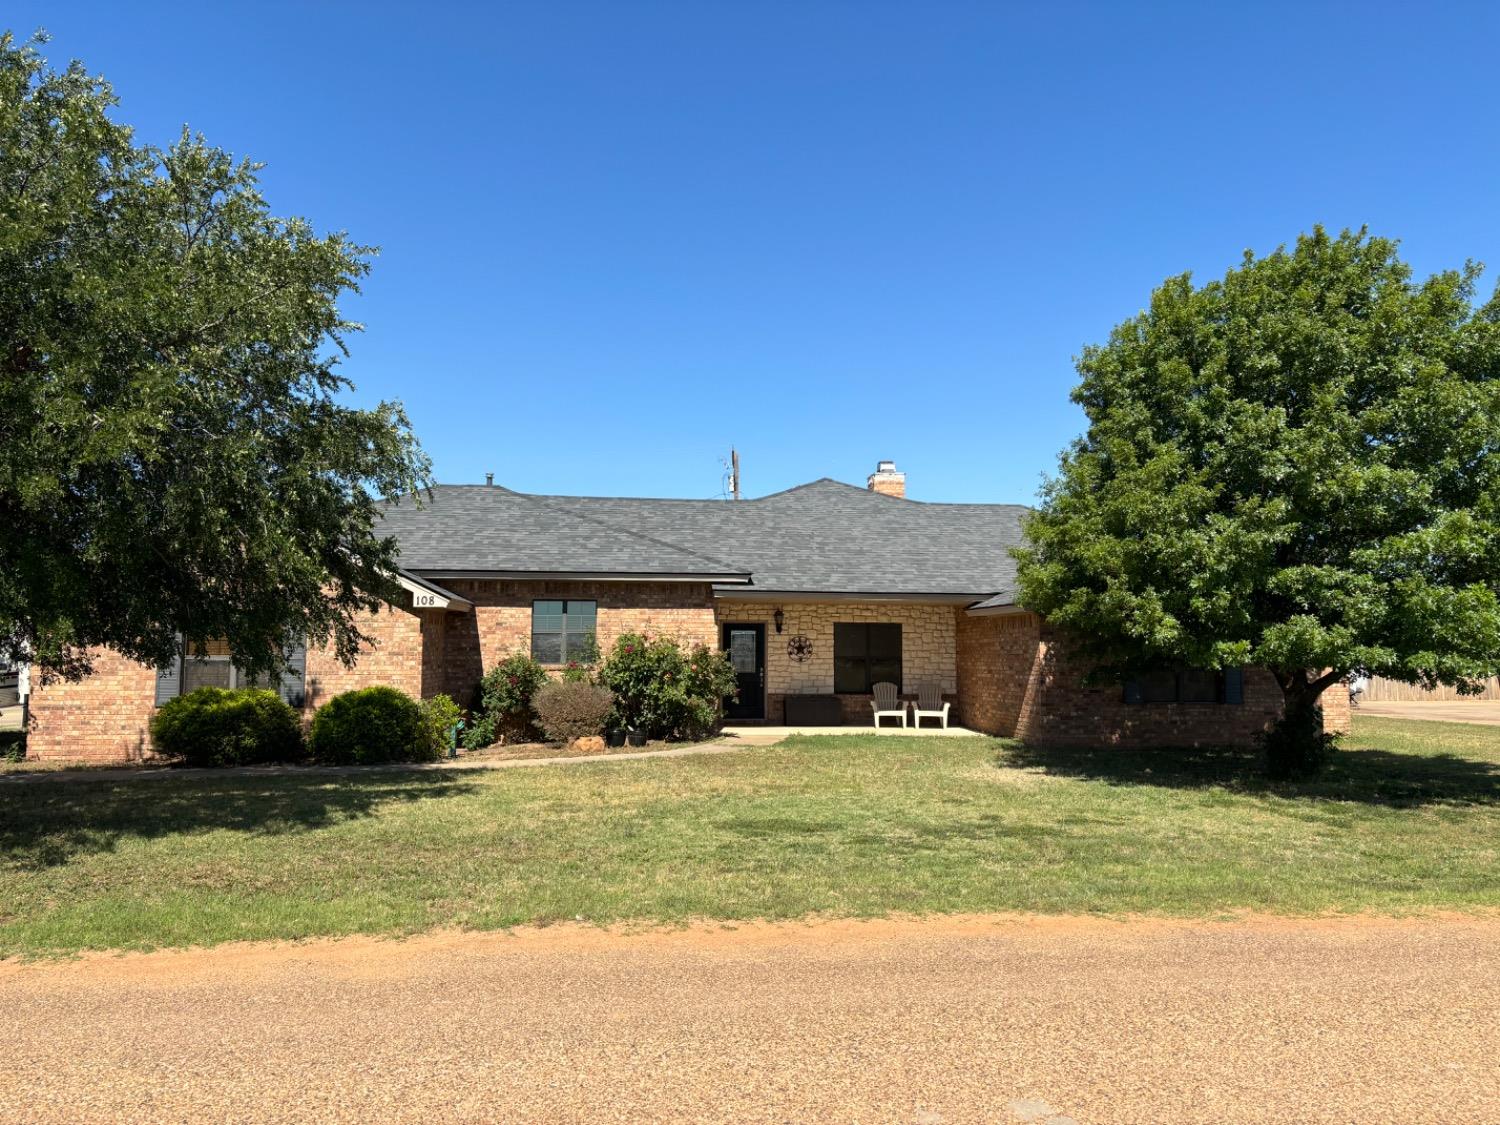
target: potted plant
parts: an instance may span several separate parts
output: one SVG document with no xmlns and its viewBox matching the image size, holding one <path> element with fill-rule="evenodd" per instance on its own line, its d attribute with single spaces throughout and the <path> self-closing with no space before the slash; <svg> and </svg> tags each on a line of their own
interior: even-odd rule
<svg viewBox="0 0 1500 1125">
<path fill-rule="evenodd" d="M 625 741 L 629 746 L 636 747 L 642 747 L 646 745 L 647 740 L 645 731 L 639 728 L 631 727 L 625 733 Z"/>
<path fill-rule="evenodd" d="M 612 748 L 616 748 L 624 746 L 626 742 L 626 731 L 622 728 L 611 728 L 606 731 L 605 735 L 606 745 Z"/>
</svg>

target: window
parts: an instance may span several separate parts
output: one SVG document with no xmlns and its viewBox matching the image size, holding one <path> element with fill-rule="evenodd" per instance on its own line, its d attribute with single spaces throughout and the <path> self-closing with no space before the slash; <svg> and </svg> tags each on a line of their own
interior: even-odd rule
<svg viewBox="0 0 1500 1125">
<path fill-rule="evenodd" d="M 874 683 L 891 682 L 901 689 L 902 657 L 901 625 L 897 624 L 873 624 L 837 623 L 834 627 L 835 692 L 842 694 L 870 694 Z"/>
<path fill-rule="evenodd" d="M 156 697 L 157 705 L 181 694 L 186 694 L 204 686 L 224 689 L 261 687 L 276 691 L 286 702 L 295 707 L 302 707 L 305 697 L 305 646 L 297 645 L 290 653 L 290 664 L 282 676 L 252 676 L 233 663 L 227 642 L 220 640 L 206 642 L 204 656 L 198 656 L 190 652 L 166 668 L 159 670 Z"/>
<path fill-rule="evenodd" d="M 1242 671 L 1238 667 L 1220 671 L 1175 667 L 1162 667 L 1147 670 L 1126 681 L 1124 685 L 1123 700 L 1128 704 L 1169 703 L 1202 703 L 1239 704 L 1243 702 Z"/>
<path fill-rule="evenodd" d="M 531 653 L 534 659 L 544 664 L 564 664 L 570 661 L 591 661 L 597 654 L 595 639 L 596 619 L 596 602 L 577 600 L 539 600 L 533 602 Z"/>
</svg>

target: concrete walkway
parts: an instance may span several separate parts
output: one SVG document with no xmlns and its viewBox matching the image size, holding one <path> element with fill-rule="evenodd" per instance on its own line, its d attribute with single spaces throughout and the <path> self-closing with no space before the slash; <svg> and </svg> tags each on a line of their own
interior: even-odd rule
<svg viewBox="0 0 1500 1125">
<path fill-rule="evenodd" d="M 8 1123 L 640 1121 L 679 1122 L 1118 1123 L 1493 1122 L 1500 1099 L 1500 919 L 1266 919 L 1196 923 L 1012 916 L 985 918 L 696 927 L 628 934 L 568 925 L 503 934 L 435 934 L 398 942 L 363 939 L 88 958 L 74 962 L 0 965 L 0 1119 Z"/>
<path fill-rule="evenodd" d="M 1500 700 L 1477 700 L 1436 701 L 1361 701 L 1355 712 L 1356 716 L 1374 716 L 1431 721 L 1457 722 L 1484 725 L 1500 725 Z"/>
</svg>

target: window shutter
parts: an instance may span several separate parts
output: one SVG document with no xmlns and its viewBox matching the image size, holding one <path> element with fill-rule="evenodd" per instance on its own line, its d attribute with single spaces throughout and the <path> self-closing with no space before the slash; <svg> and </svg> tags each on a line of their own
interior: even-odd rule
<svg viewBox="0 0 1500 1125">
<path fill-rule="evenodd" d="M 299 641 L 288 653 L 288 664 L 282 675 L 280 695 L 290 705 L 299 709 L 305 703 L 305 681 L 306 647 L 305 641 Z"/>
<path fill-rule="evenodd" d="M 182 670 L 181 639 L 179 634 L 178 639 L 179 653 L 170 664 L 157 670 L 155 697 L 155 705 L 160 706 L 166 702 L 177 697 L 181 691 L 181 674 Z"/>
<path fill-rule="evenodd" d="M 1123 687 L 1123 702 L 1127 704 L 1142 704 L 1144 699 L 1141 681 L 1135 678 L 1125 680 Z"/>
<path fill-rule="evenodd" d="M 1238 705 L 1243 703 L 1243 682 L 1242 669 L 1237 667 L 1225 669 L 1223 675 L 1223 703 Z"/>
</svg>

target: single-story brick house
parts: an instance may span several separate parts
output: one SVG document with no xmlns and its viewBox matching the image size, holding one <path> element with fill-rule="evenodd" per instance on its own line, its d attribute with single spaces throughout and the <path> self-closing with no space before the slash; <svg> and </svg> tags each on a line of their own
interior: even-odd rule
<svg viewBox="0 0 1500 1125">
<path fill-rule="evenodd" d="M 939 687 L 962 725 L 1039 744 L 1180 745 L 1245 742 L 1279 713 L 1282 695 L 1270 675 L 1254 667 L 1217 674 L 1167 670 L 1134 684 L 1087 686 L 1063 636 L 1015 604 L 1015 565 L 1008 550 L 1020 542 L 1023 505 L 918 502 L 905 497 L 905 476 L 883 461 L 863 489 L 826 478 L 761 498 L 735 501 L 525 495 L 496 485 L 438 486 L 420 508 L 408 501 L 387 506 L 384 528 L 399 541 L 405 599 L 363 625 L 376 642 L 348 669 L 328 651 L 307 650 L 281 683 L 282 695 L 308 713 L 340 691 L 381 682 L 420 698 L 445 692 L 467 706 L 485 669 L 519 649 L 559 666 L 594 640 L 603 651 L 624 631 L 662 634 L 727 649 L 740 676 L 740 696 L 730 707 L 730 721 L 779 723 L 820 718 L 870 725 L 871 684 L 890 679 L 910 698 L 921 684 Z M 137 757 L 148 750 L 148 724 L 155 706 L 186 689 L 240 682 L 226 650 L 157 670 L 106 652 L 98 654 L 95 673 L 80 683 L 56 683 L 33 690 L 30 752 L 39 757 L 103 760 Z M 1324 702 L 1331 728 L 1348 726 L 1347 694 L 1333 689 Z"/>
</svg>

